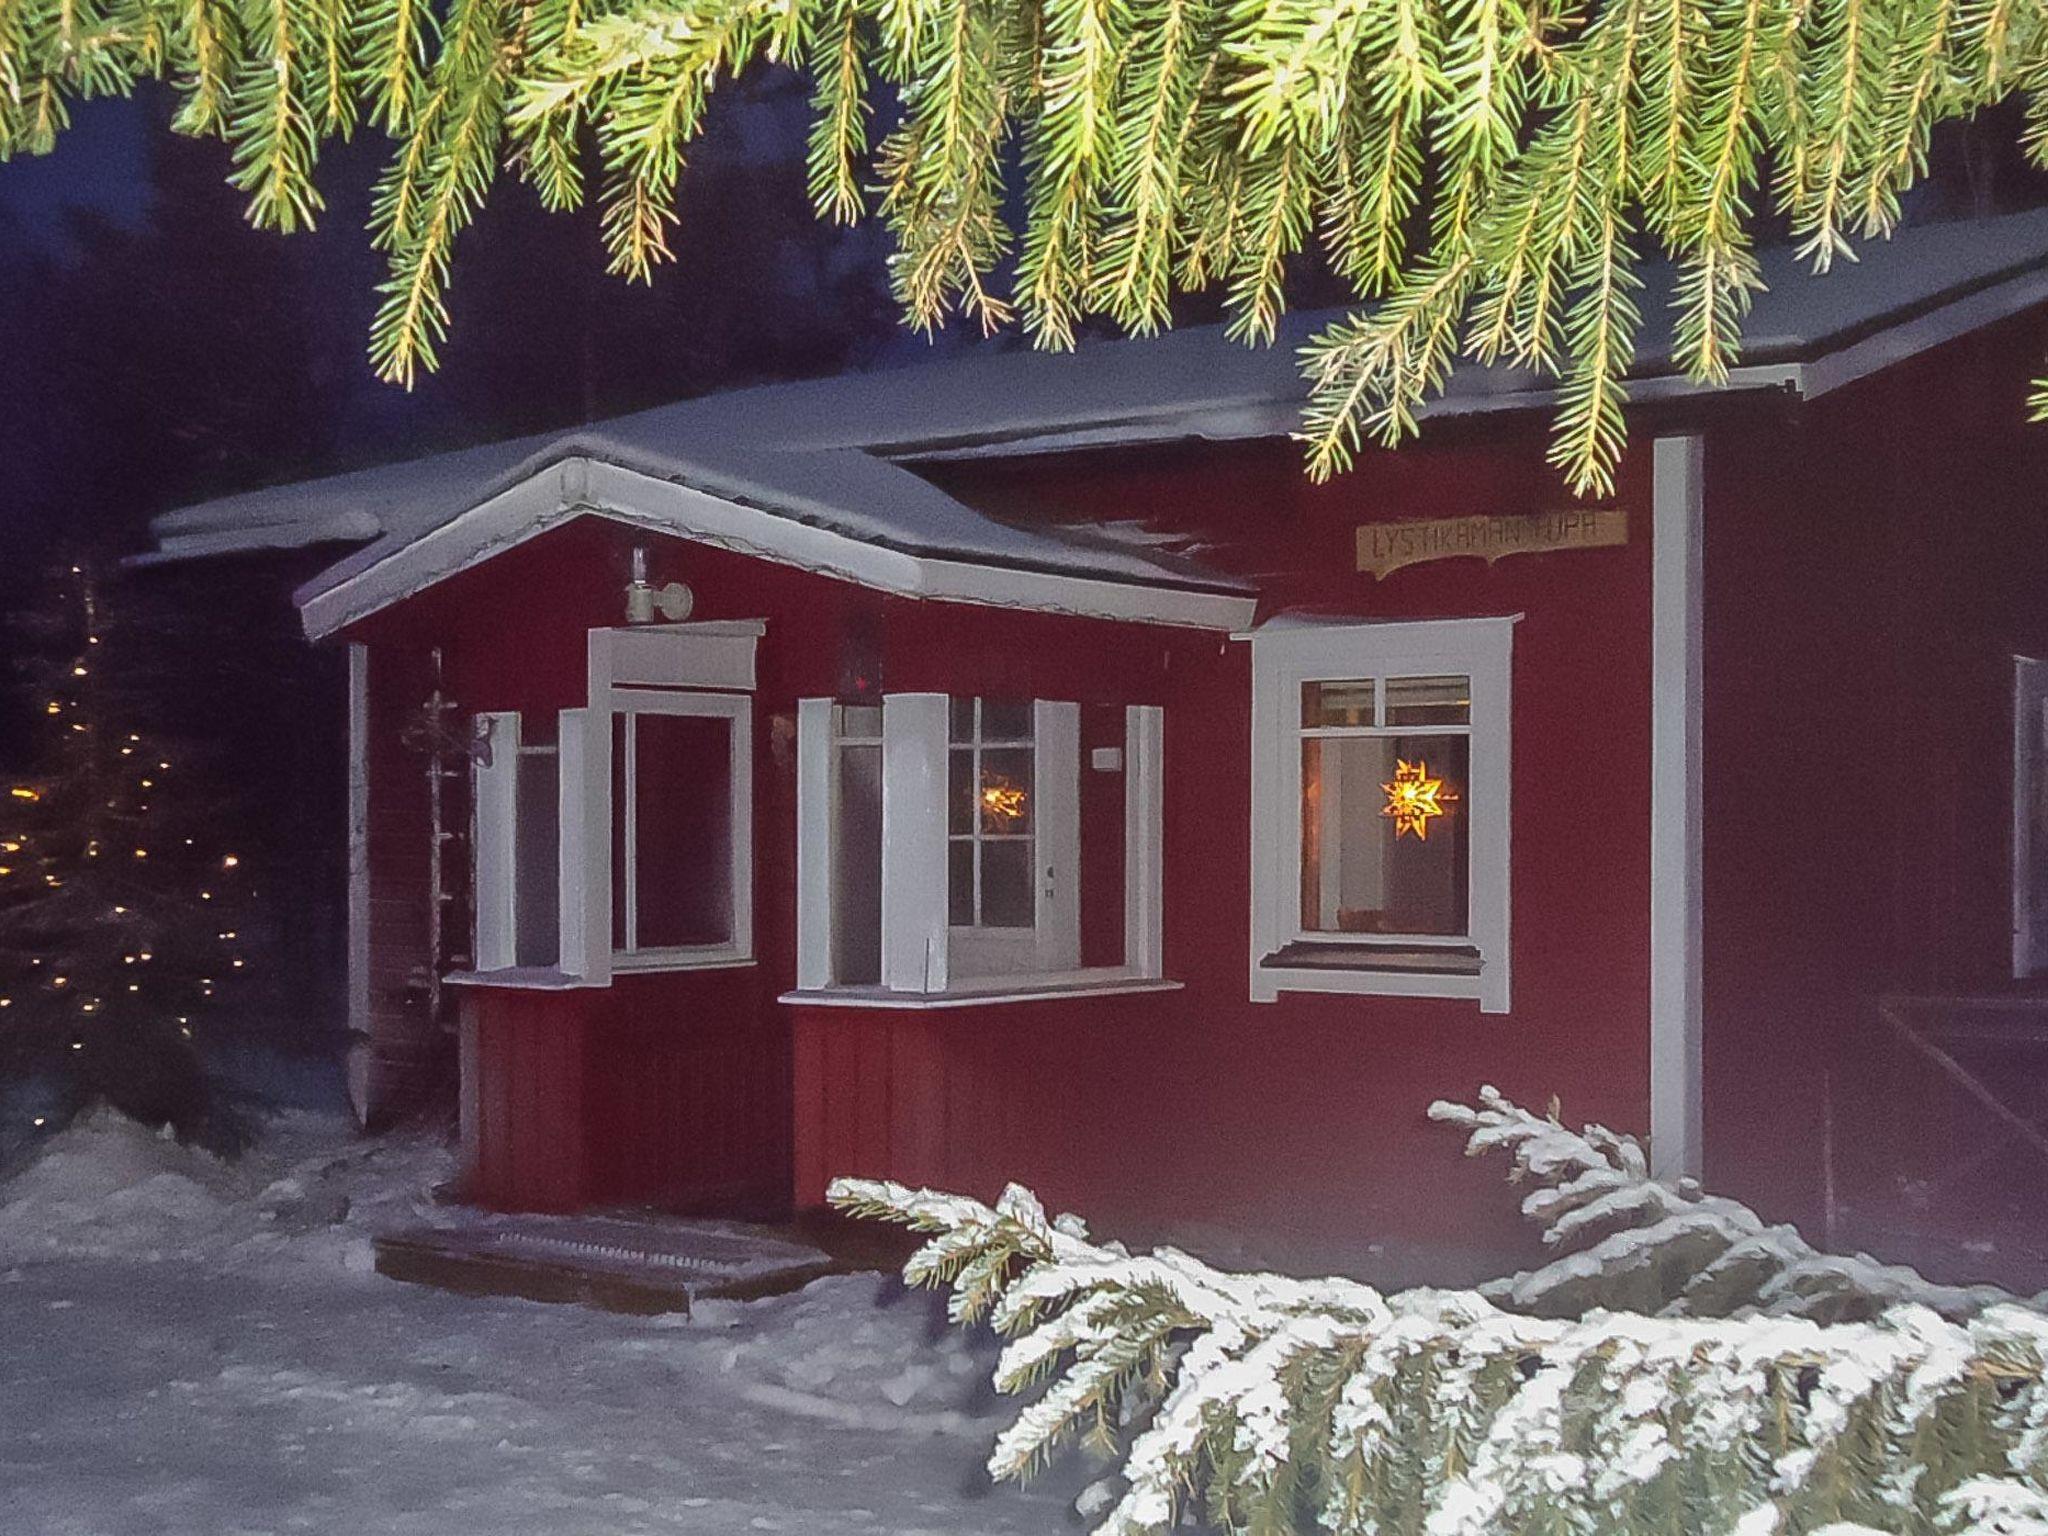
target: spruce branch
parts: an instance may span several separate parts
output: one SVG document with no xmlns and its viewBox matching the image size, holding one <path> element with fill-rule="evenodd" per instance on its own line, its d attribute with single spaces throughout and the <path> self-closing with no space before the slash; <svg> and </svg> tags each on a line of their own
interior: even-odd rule
<svg viewBox="0 0 2048 1536">
<path fill-rule="evenodd" d="M 1297 253 L 1318 238 L 1362 310 L 1311 348 L 1302 435 L 1311 474 L 1336 472 L 1367 439 L 1405 439 L 1459 361 L 1523 368 L 1561 380 L 1554 458 L 1582 492 L 1609 484 L 1626 428 L 1622 404 L 1638 273 L 1660 265 L 1675 274 L 1676 364 L 1697 381 L 1726 380 L 1761 276 L 1754 246 L 1759 198 L 1772 193 L 1806 259 L 1820 271 L 1893 229 L 1937 127 L 2010 99 L 2027 103 L 2023 147 L 2048 164 L 2048 10 L 2032 0 L 1055 0 L 397 0 L 0 0 L 0 159 L 53 148 L 75 102 L 167 78 L 182 132 L 224 136 L 255 222 L 295 230 L 317 218 L 320 146 L 368 120 L 397 140 L 372 206 L 372 243 L 392 259 L 370 344 L 377 371 L 402 384 L 437 362 L 451 247 L 508 168 L 559 210 L 582 202 L 594 140 L 612 268 L 639 279 L 666 257 L 687 157 L 721 88 L 759 63 L 798 66 L 810 75 L 809 192 L 823 219 L 880 218 L 895 244 L 890 277 L 907 321 L 928 330 L 960 314 L 987 329 L 1018 315 L 1039 345 L 1064 347 L 1093 315 L 1142 333 L 1168 324 L 1174 293 L 1223 284 L 1234 334 L 1257 345 L 1275 336 Z"/>
<path fill-rule="evenodd" d="M 949 1289 L 956 1320 L 987 1319 L 1007 1341 L 995 1373 L 998 1390 L 1030 1398 L 993 1447 L 988 1470 L 1003 1481 L 1032 1477 L 1077 1439 L 1121 1441 L 1123 1494 L 1097 1526 L 1097 1536 L 1163 1536 L 1193 1520 L 1241 1535 L 1318 1531 L 1334 1536 L 1634 1536 L 1641 1532 L 1954 1532 L 1961 1536 L 2039 1536 L 2048 1431 L 2048 1317 L 2001 1303 L 1954 1322 L 1910 1303 L 1860 1321 L 1825 1324 L 1802 1318 L 1663 1319 L 1607 1313 L 1546 1320 L 1505 1312 L 1476 1292 L 1421 1290 L 1386 1295 L 1356 1282 L 1223 1272 L 1170 1248 L 1143 1255 L 1091 1239 L 1072 1217 L 1049 1218 L 1035 1197 L 1013 1185 L 996 1205 L 889 1183 L 839 1179 L 828 1196 L 843 1211 L 909 1226 L 929 1238 L 904 1269 L 911 1283 Z M 1641 1149 L 1596 1128 L 1576 1135 L 1489 1096 L 1484 1110 L 1438 1109 L 1549 1179 L 1638 1167 Z"/>
</svg>

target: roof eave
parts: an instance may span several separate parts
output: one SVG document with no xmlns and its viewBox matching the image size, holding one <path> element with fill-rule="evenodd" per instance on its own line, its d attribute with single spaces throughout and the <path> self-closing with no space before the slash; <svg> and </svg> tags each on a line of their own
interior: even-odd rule
<svg viewBox="0 0 2048 1536">
<path fill-rule="evenodd" d="M 1228 632 L 1249 622 L 1256 605 L 1255 593 L 1028 568 L 951 555 L 909 553 L 600 460 L 577 456 L 558 460 L 409 543 L 337 579 L 327 572 L 295 593 L 308 638 L 327 637 L 577 516 L 594 515 L 804 569 L 898 595 Z"/>
</svg>

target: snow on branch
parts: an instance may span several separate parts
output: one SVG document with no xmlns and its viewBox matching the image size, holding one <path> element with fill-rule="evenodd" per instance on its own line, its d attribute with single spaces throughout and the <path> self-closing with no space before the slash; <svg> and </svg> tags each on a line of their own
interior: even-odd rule
<svg viewBox="0 0 2048 1536">
<path fill-rule="evenodd" d="M 1866 1321 L 1899 1304 L 1919 1305 L 1954 1320 L 2016 1298 L 1993 1286 L 1940 1286 L 1906 1266 L 1885 1265 L 1865 1255 L 1846 1257 L 1819 1253 L 1789 1225 L 1768 1226 L 1755 1212 L 1735 1200 L 1706 1194 L 1690 1180 L 1667 1184 L 1651 1177 L 1643 1148 L 1635 1139 L 1595 1124 L 1573 1132 L 1551 1113 L 1537 1115 L 1484 1086 L 1476 1107 L 1441 1100 L 1430 1107 L 1431 1118 L 1466 1130 L 1468 1157 L 1504 1150 L 1512 1157 L 1511 1182 L 1535 1185 L 1522 1200 L 1521 1211 L 1543 1228 L 1542 1241 L 1561 1256 L 1539 1268 L 1489 1283 L 1482 1293 L 1503 1307 L 1544 1317 L 1575 1317 L 1596 1306 L 1666 1316 L 1724 1317 L 1752 1311 L 1829 1322 Z"/>
<path fill-rule="evenodd" d="M 1856 1530 L 1960 1536 L 2048 1536 L 2048 1316 L 2017 1305 L 1994 1305 L 1957 1324 L 1920 1305 L 1898 1306 L 1869 1321 L 1827 1324 L 1799 1316 L 1704 1320 L 1594 1313 L 1573 1322 L 1509 1313 L 1477 1293 L 1422 1290 L 1386 1295 L 1354 1282 L 1223 1272 L 1170 1248 L 1142 1256 L 1090 1240 L 1072 1217 L 1049 1218 L 1035 1196 L 1013 1185 L 995 1205 L 890 1183 L 838 1180 L 829 1193 L 835 1206 L 931 1234 L 904 1272 L 914 1283 L 952 1287 L 955 1318 L 987 1317 L 1009 1341 L 996 1373 L 1002 1391 L 1037 1393 L 994 1447 L 989 1468 L 999 1479 L 1028 1476 L 1076 1437 L 1114 1448 L 1134 1424 L 1123 1462 L 1124 1491 L 1096 1528 L 1096 1536 L 1164 1536 L 1190 1517 L 1244 1536 L 1316 1531 L 1335 1536 L 1616 1536 L 1651 1530 L 1738 1536 L 1845 1536 Z M 1622 1138 L 1523 1135 L 1500 1106 L 1488 1141 L 1513 1145 L 1549 1177 L 1631 1167 Z"/>
</svg>

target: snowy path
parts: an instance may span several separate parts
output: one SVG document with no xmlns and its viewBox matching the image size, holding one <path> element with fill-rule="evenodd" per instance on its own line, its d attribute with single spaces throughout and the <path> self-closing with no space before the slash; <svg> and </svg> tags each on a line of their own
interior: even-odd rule
<svg viewBox="0 0 2048 1536">
<path fill-rule="evenodd" d="M 986 1356 L 940 1330 L 929 1301 L 870 1276 L 827 1279 L 795 1297 L 705 1307 L 694 1321 L 621 1317 L 574 1307 L 457 1297 L 361 1273 L 361 1247 L 337 1240 L 332 1224 L 300 1237 L 247 1229 L 247 1202 L 200 1201 L 156 1175 L 136 1210 L 180 1209 L 204 1238 L 175 1247 L 181 1223 L 101 1222 L 66 1246 L 50 1200 L 0 1198 L 0 1531 L 14 1536 L 252 1536 L 299 1531 L 354 1536 L 634 1536 L 638 1533 L 1060 1533 L 1073 1528 L 1064 1498 L 1050 1488 L 989 1490 L 979 1464 L 998 1423 L 985 1392 Z"/>
</svg>

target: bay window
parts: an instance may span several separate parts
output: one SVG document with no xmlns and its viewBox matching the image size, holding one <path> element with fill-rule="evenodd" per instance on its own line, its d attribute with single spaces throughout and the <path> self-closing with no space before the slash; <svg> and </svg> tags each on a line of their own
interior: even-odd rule
<svg viewBox="0 0 2048 1536">
<path fill-rule="evenodd" d="M 1506 1011 L 1508 996 L 1508 684 L 1512 620 L 1286 626 L 1254 634 L 1253 943 L 1250 990 L 1257 1001 L 1295 990 L 1471 997 L 1486 1011 Z"/>
<path fill-rule="evenodd" d="M 588 635 L 588 703 L 548 717 L 507 711 L 478 714 L 473 791 L 475 969 L 506 984 L 603 985 L 614 972 L 752 964 L 752 725 L 755 646 L 764 627 L 758 620 L 595 629 Z"/>
<path fill-rule="evenodd" d="M 863 1004 L 954 1002 L 1065 990 L 1159 984 L 1159 711 L 1154 707 L 1094 708 L 1089 715 L 1096 745 L 1084 754 L 1083 706 L 1069 701 L 905 693 L 885 696 L 878 704 L 802 699 L 798 716 L 798 991 L 793 1000 Z M 1111 847 L 1084 881 L 1084 821 Z M 1103 871 L 1122 842 L 1121 867 Z"/>
</svg>

